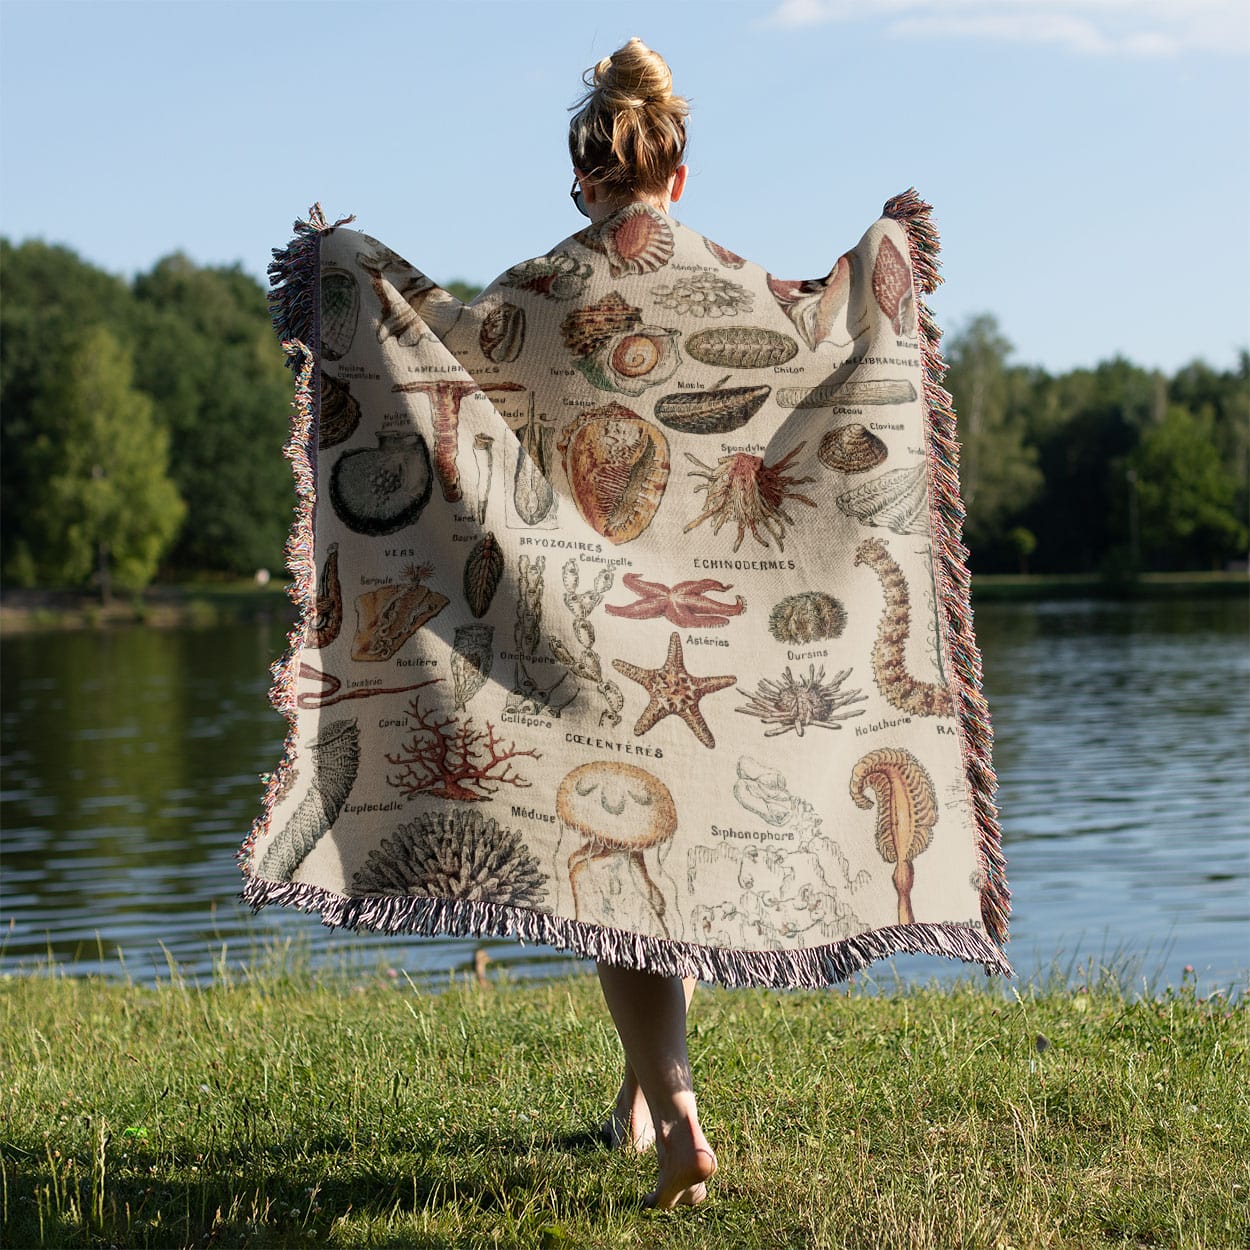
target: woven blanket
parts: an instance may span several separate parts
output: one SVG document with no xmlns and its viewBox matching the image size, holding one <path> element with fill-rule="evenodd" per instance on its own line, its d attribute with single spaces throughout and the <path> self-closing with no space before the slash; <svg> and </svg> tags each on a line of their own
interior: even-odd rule
<svg viewBox="0 0 1250 1250">
<path fill-rule="evenodd" d="M 287 552 L 302 616 L 275 671 L 274 701 L 291 721 L 286 750 L 242 853 L 246 901 L 313 909 L 329 925 L 426 934 L 508 935 L 619 964 L 735 985 L 822 986 L 892 952 L 929 952 L 1003 971 L 1008 901 L 993 794 L 990 735 L 969 606 L 953 412 L 939 381 L 938 333 L 921 299 L 938 281 L 930 207 L 906 192 L 821 279 L 783 281 L 649 206 L 636 203 L 506 272 L 464 305 L 385 244 L 313 212 L 272 265 L 274 318 L 298 376 L 291 445 L 300 508 Z"/>
</svg>

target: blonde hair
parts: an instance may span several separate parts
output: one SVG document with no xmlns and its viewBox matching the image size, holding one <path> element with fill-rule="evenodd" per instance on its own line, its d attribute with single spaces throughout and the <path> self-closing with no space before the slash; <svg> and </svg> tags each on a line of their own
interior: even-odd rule
<svg viewBox="0 0 1250 1250">
<path fill-rule="evenodd" d="M 582 78 L 588 90 L 573 108 L 578 110 L 569 125 L 569 149 L 575 168 L 592 177 L 611 194 L 636 193 L 653 194 L 665 191 L 669 180 L 683 161 L 686 143 L 687 100 L 672 94 L 672 75 L 664 59 L 636 37 L 586 71 Z"/>
</svg>

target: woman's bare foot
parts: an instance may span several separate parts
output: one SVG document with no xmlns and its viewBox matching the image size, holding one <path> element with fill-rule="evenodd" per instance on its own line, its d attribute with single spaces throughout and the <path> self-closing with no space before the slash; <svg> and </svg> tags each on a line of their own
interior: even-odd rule
<svg viewBox="0 0 1250 1250">
<path fill-rule="evenodd" d="M 655 1132 L 649 1108 L 636 1080 L 631 1081 L 627 1076 L 619 1091 L 613 1108 L 601 1131 L 602 1139 L 610 1148 L 631 1150 L 642 1154 L 655 1144 Z"/>
<path fill-rule="evenodd" d="M 644 1205 L 660 1209 L 670 1209 L 676 1206 L 697 1205 L 707 1198 L 706 1183 L 717 1170 L 717 1159 L 696 1120 L 681 1120 L 669 1126 L 664 1126 L 655 1140 L 660 1169 L 657 1187 L 644 1199 Z"/>
</svg>

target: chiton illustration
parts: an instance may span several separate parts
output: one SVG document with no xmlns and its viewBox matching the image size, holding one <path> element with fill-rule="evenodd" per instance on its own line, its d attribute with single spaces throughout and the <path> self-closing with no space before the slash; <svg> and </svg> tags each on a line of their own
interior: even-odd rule
<svg viewBox="0 0 1250 1250">
<path fill-rule="evenodd" d="M 427 445 L 418 432 L 378 432 L 376 448 L 360 448 L 343 453 L 333 467 L 330 477 L 330 501 L 337 516 L 351 529 L 359 533 L 374 536 L 390 534 L 416 521 L 430 500 L 432 484 L 431 462 Z"/>
<path fill-rule="evenodd" d="M 698 331 L 685 341 L 686 352 L 694 359 L 702 363 L 731 368 L 764 368 L 785 364 L 798 353 L 798 343 L 788 336 L 765 328 L 749 326 L 711 328 Z"/>
<path fill-rule="evenodd" d="M 888 449 L 883 440 L 859 423 L 851 423 L 831 429 L 822 437 L 817 450 L 817 457 L 826 467 L 848 473 L 864 472 L 882 463 L 888 457 Z"/>
</svg>

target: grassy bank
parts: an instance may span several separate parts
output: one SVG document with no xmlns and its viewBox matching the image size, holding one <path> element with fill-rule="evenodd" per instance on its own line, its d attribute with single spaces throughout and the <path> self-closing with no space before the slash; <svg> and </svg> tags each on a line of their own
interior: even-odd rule
<svg viewBox="0 0 1250 1250">
<path fill-rule="evenodd" d="M 691 1014 L 691 1044 L 706 1127 L 722 1161 L 705 1207 L 661 1215 L 638 1209 L 654 1163 L 609 1152 L 589 1138 L 619 1079 L 616 1042 L 593 980 L 457 988 L 433 996 L 384 978 L 334 979 L 269 973 L 202 990 L 175 984 L 152 990 L 99 981 L 23 978 L 0 983 L 4 1244 L 8 1246 L 667 1247 L 1230 1247 L 1247 1245 L 1250 1211 L 1249 1010 L 1181 988 L 1146 1002 L 1104 986 L 1025 991 L 1013 999 L 980 985 L 888 995 L 699 990 Z"/>
</svg>

